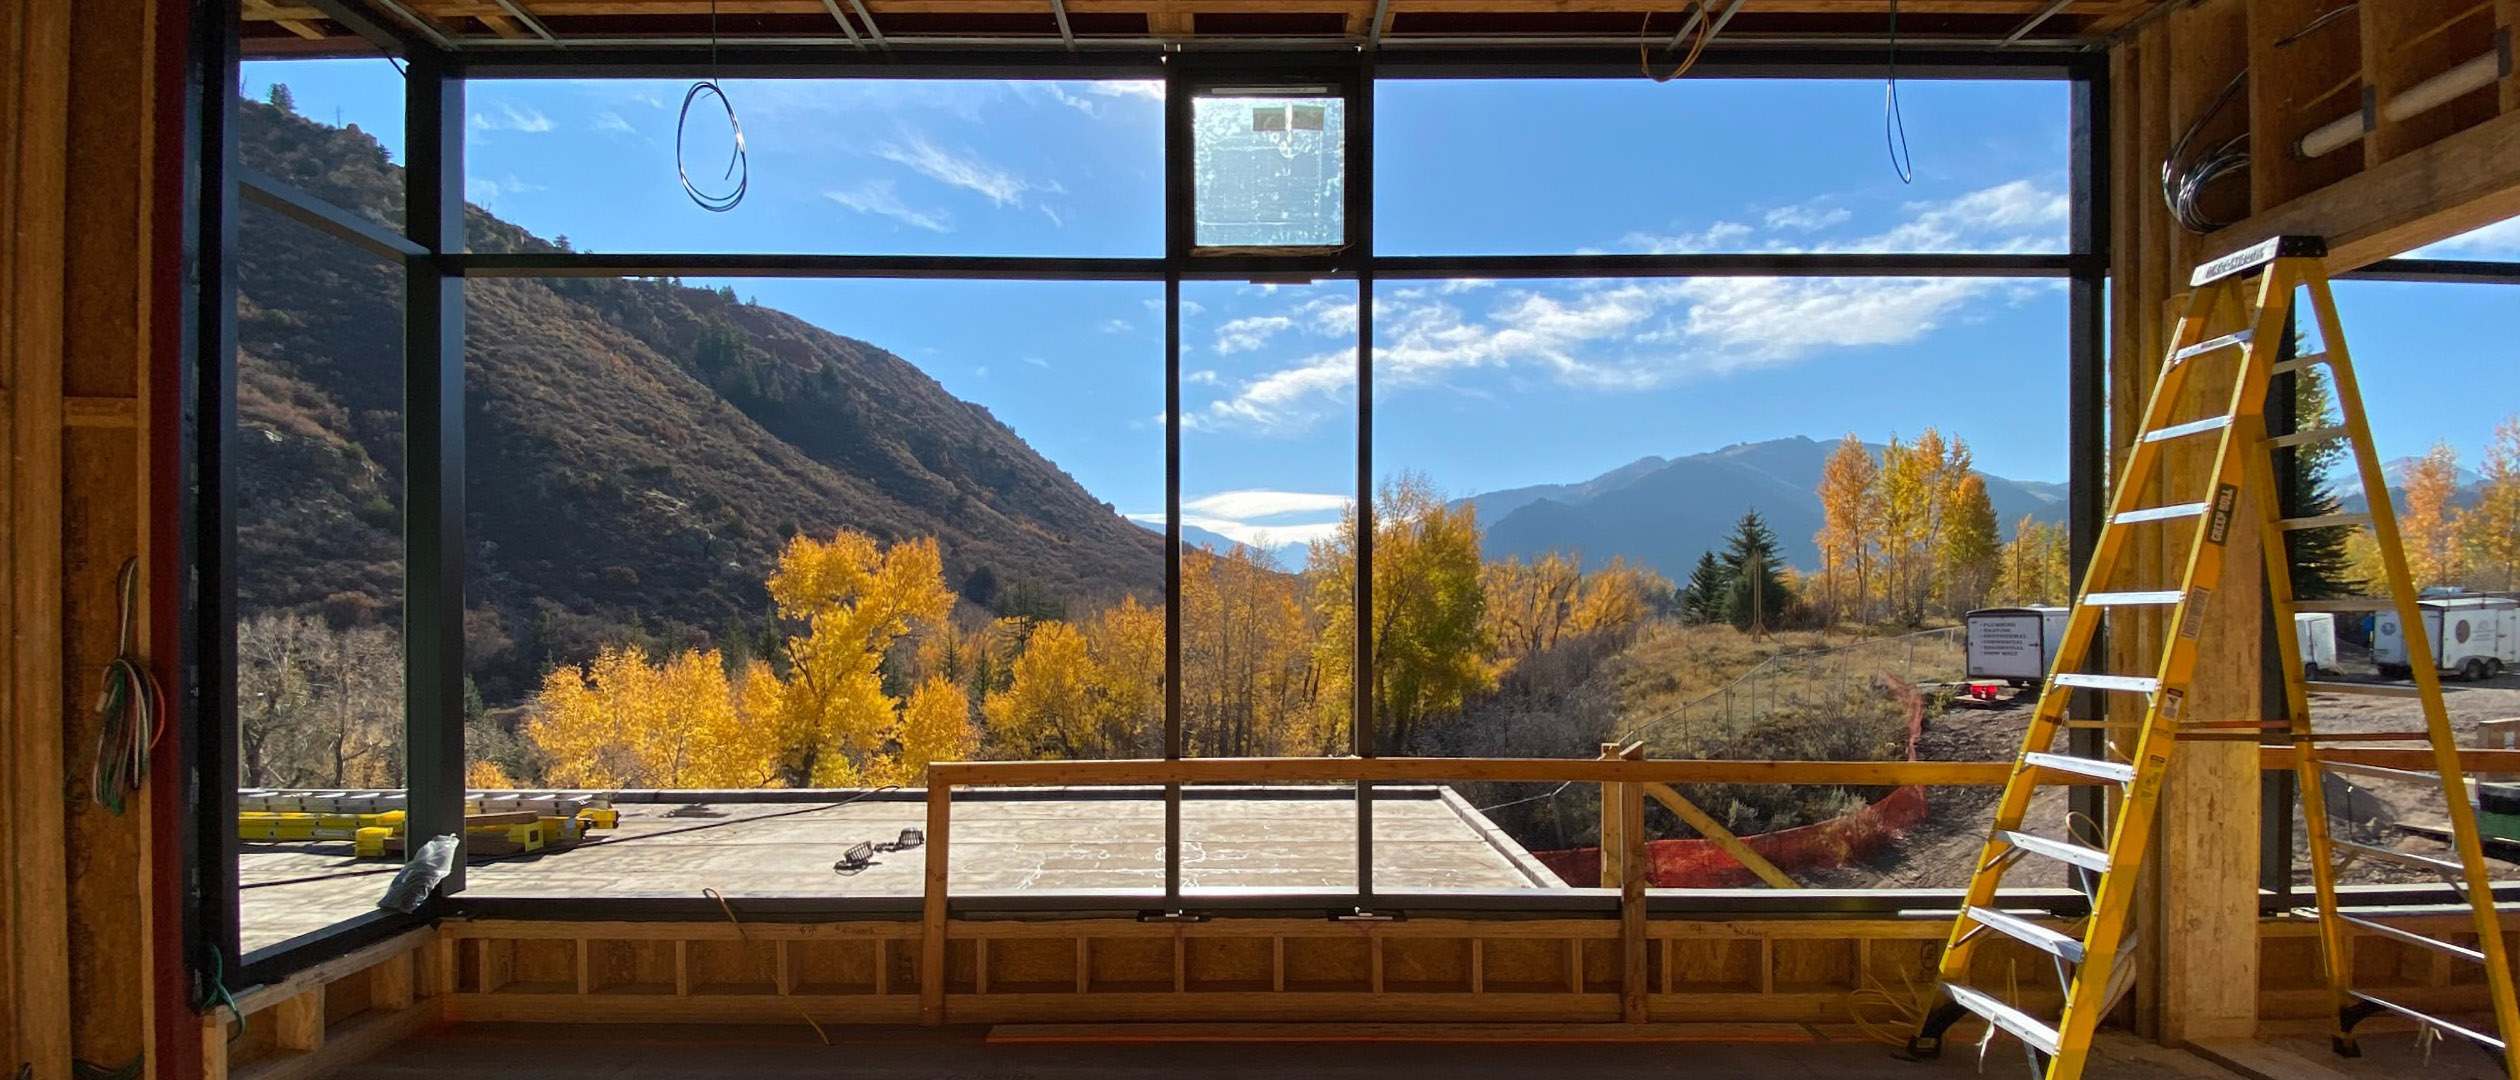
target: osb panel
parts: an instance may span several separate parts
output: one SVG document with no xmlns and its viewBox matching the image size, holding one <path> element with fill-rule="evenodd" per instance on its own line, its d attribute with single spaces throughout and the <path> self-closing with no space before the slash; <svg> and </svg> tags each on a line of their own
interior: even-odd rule
<svg viewBox="0 0 2520 1080">
<path fill-rule="evenodd" d="M 1256 937 L 1252 938 L 1192 938 L 1187 941 L 1187 988 L 1192 991 L 1261 991 L 1271 989 L 1275 978 L 1275 950 L 1273 938 Z"/>
<path fill-rule="evenodd" d="M 1112 939 L 1096 938 L 1089 943 L 1088 991 L 1126 991 L 1171 990 L 1174 984 L 1175 942 L 1172 938 L 1139 939 Z"/>
<path fill-rule="evenodd" d="M 792 987 L 797 994 L 873 994 L 876 989 L 879 940 L 856 941 L 805 941 L 789 943 Z"/>
<path fill-rule="evenodd" d="M 1489 991 L 1564 992 L 1569 982 L 1569 952 L 1564 941 L 1532 938 L 1485 939 L 1483 965 L 1485 986 Z"/>
<path fill-rule="evenodd" d="M 1010 939 L 991 941 L 989 945 L 989 986 L 992 993 L 1031 992 L 1073 992 L 1076 987 L 1078 968 L 1078 950 L 1073 942 L 1059 939 Z"/>
<path fill-rule="evenodd" d="M 1284 943 L 1286 988 L 1291 991 L 1366 991 L 1370 989 L 1371 971 L 1370 941 L 1362 935 L 1348 938 L 1290 939 Z"/>
<path fill-rule="evenodd" d="M 677 988 L 675 941 L 594 941 L 588 943 L 588 965 L 591 988 L 595 993 L 673 993 Z M 550 942 L 517 942 L 521 946 L 563 944 Z"/>
<path fill-rule="evenodd" d="M 1773 985 L 1779 990 L 1840 989 L 1852 990 L 1856 987 L 1857 943 L 1851 940 L 1778 940 L 1773 943 Z"/>
<path fill-rule="evenodd" d="M 1757 991 L 1761 981 L 1762 942 L 1754 940 L 1711 939 L 1677 939 L 1669 942 L 1671 989 L 1679 992 L 1732 991 Z"/>
<path fill-rule="evenodd" d="M 1467 939 L 1411 939 L 1400 938 L 1383 941 L 1383 986 L 1389 992 L 1423 991 L 1427 992 L 1466 991 L 1470 988 L 1471 941 Z"/>
<path fill-rule="evenodd" d="M 777 986 L 777 955 L 775 942 L 697 941 L 688 943 L 686 960 L 691 988 L 694 993 L 775 993 Z"/>
</svg>

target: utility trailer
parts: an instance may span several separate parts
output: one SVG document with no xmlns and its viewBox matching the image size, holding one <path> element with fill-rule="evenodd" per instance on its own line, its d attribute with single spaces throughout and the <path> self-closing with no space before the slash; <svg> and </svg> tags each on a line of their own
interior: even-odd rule
<svg viewBox="0 0 2520 1080">
<path fill-rule="evenodd" d="M 2337 672 L 2337 628 L 2335 614 L 2327 612 L 2296 612 L 2295 628 L 2299 654 L 2305 669 L 2305 677 Z"/>
<path fill-rule="evenodd" d="M 2418 604 L 2436 672 L 2476 680 L 2493 677 L 2520 663 L 2520 601 L 2501 597 L 2465 596 L 2421 600 Z M 2381 611 L 2374 620 L 2372 656 L 2384 678 L 2399 679 L 2412 674 L 2408 643 L 2396 611 Z"/>
<path fill-rule="evenodd" d="M 2069 609 L 2063 607 L 2035 606 L 2027 607 L 1979 609 L 1963 616 L 1966 639 L 1966 677 L 1973 683 L 1988 681 L 2019 687 L 2035 686 L 2047 676 L 2064 635 Z"/>
</svg>

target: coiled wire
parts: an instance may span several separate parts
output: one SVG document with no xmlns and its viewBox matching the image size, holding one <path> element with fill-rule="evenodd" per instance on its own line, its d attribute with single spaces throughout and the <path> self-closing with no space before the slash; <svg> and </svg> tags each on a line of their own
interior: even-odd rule
<svg viewBox="0 0 2520 1080">
<path fill-rule="evenodd" d="M 2168 208 L 2182 227 L 2193 233 L 2210 233 L 2233 223 L 2210 216 L 2202 209 L 2202 198 L 2207 188 L 2219 180 L 2248 173 L 2251 157 L 2249 134 L 2245 130 L 2198 155 L 2192 162 L 2188 160 L 2190 148 L 2204 128 L 2236 100 L 2246 85 L 2248 72 L 2243 68 L 2181 136 L 2163 162 L 2161 173 L 2162 193 Z"/>
<path fill-rule="evenodd" d="M 740 204 L 748 191 L 749 173 L 746 145 L 740 122 L 726 94 L 714 79 L 695 82 L 687 92 L 677 124 L 676 152 L 678 177 L 684 190 L 695 203 L 705 210 L 721 213 L 730 211 Z M 733 132 L 733 147 L 721 179 L 734 178 L 732 190 L 718 193 L 704 192 L 693 182 L 688 166 L 684 144 L 691 111 L 703 94 L 711 95 L 722 108 Z"/>
</svg>

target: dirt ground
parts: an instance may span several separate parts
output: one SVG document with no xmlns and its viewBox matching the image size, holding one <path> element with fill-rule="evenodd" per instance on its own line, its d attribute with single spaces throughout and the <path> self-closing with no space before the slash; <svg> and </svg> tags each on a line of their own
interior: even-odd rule
<svg viewBox="0 0 2520 1080">
<path fill-rule="evenodd" d="M 1804 875 L 1809 886 L 1827 888 L 1958 888 L 1966 885 L 1972 863 L 1982 848 L 2000 790 L 1993 788 L 1930 788 L 1930 818 L 1872 860 Z M 2325 787 L 2334 836 L 2415 853 L 2444 854 L 2447 846 L 2401 827 L 2447 826 L 2440 789 L 2434 785 L 2332 775 Z M 1928 717 L 1919 755 L 1933 761 L 2010 761 L 2016 756 L 2036 698 L 2026 694 L 1998 708 L 1955 706 Z M 2316 731 L 2423 731 L 2423 717 L 2416 699 L 2314 693 L 2310 707 Z M 2444 681 L 2444 700 L 2462 746 L 2482 746 L 2479 721 L 2520 715 L 2520 673 L 2477 682 Z M 2348 860 L 2339 880 L 2348 884 L 2425 882 L 2433 879 L 2419 869 L 2368 859 Z M 2054 836 L 2065 834 L 2065 788 L 2050 788 L 2035 795 L 2026 823 L 2031 832 Z M 2323 681 L 2378 681 L 2377 674 L 2347 649 L 2345 674 L 2324 676 Z M 2307 842 L 2295 816 L 2296 883 L 2309 885 Z"/>
</svg>

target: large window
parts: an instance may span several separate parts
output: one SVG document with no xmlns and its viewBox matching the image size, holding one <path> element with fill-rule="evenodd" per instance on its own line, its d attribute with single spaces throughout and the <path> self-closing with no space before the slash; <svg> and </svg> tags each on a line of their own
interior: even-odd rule
<svg viewBox="0 0 2520 1080">
<path fill-rule="evenodd" d="M 367 911 L 409 846 L 391 802 L 466 842 L 454 903 L 529 912 L 560 901 L 655 905 L 720 894 L 894 910 L 922 890 L 919 789 L 931 761 L 1388 756 L 1565 759 L 1637 742 L 1651 758 L 2008 759 L 2023 708 L 1964 716 L 1914 688 L 1955 677 L 1957 616 L 1984 603 L 2060 601 L 2069 471 L 2068 350 L 2098 347 L 2097 262 L 2074 258 L 2064 82 L 1934 84 L 1908 94 L 1917 186 L 1874 175 L 1831 190 L 1778 182 L 1875 151 L 1856 118 L 1871 82 L 1363 79 L 1354 67 L 1253 76 L 1208 57 L 1077 81 L 729 78 L 722 91 L 744 131 L 680 80 L 511 78 L 488 56 L 467 80 L 330 65 L 283 93 L 259 65 L 242 84 L 244 163 L 271 183 L 241 224 L 236 494 L 243 784 L 302 812 L 341 813 L 373 788 L 366 835 L 247 849 L 249 947 Z M 1457 782 L 958 793 L 950 886 L 955 895 L 1102 893 L 1142 909 L 1516 892 L 1514 903 L 1593 902 L 1602 828 L 1594 786 Z M 1867 846 L 1789 868 L 1801 885 L 1949 887 L 1919 867 L 1981 833 L 1992 791 L 1687 786 L 1673 795 L 1720 825 L 1656 808 L 1648 830 L 1662 844 L 1863 833 Z M 464 192 L 461 227 L 400 238 L 440 185 Z M 461 133 L 400 131 L 405 93 L 432 95 Z M 1673 891 L 1753 885 L 1739 866 L 1655 879 Z M 1896 513 L 1965 523 L 1967 543 L 1879 526 Z M 1747 132 L 1714 120 L 1749 110 L 1826 119 Z M 1886 482 L 1833 496 L 1834 472 L 1902 478 L 1895 508 Z M 684 184 L 745 195 L 720 213 L 695 205 Z"/>
</svg>

